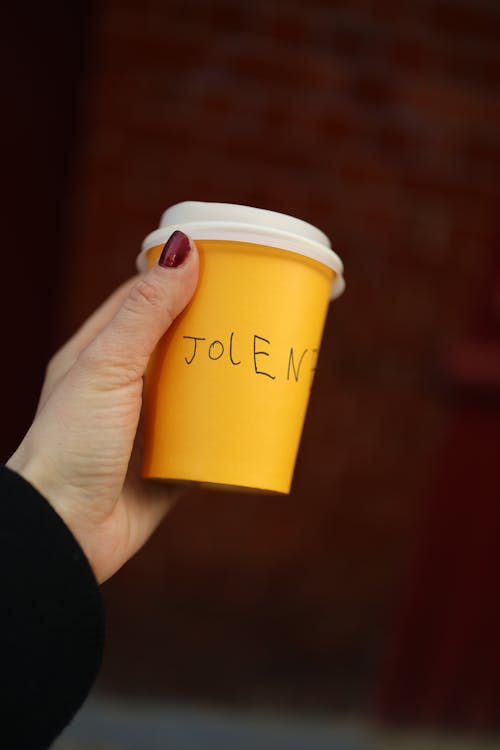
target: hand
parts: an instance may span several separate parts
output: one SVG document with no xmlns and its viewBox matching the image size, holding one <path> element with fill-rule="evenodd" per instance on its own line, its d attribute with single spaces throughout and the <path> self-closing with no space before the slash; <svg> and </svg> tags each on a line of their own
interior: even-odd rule
<svg viewBox="0 0 500 750">
<path fill-rule="evenodd" d="M 99 584 L 114 574 L 147 540 L 175 500 L 176 491 L 140 479 L 141 447 L 140 417 L 142 398 L 143 375 L 150 355 L 161 337 L 190 300 L 197 285 L 199 262 L 196 247 L 183 233 L 175 232 L 167 244 L 158 263 L 145 275 L 130 280 L 117 290 L 86 322 L 50 362 L 34 422 L 17 450 L 6 464 L 37 488 L 63 519 L 85 552 Z"/>
</svg>

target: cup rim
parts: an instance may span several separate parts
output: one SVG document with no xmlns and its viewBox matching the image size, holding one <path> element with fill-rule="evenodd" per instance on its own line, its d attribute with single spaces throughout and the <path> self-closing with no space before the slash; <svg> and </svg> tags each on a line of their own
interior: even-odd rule
<svg viewBox="0 0 500 750">
<path fill-rule="evenodd" d="M 341 295 L 345 288 L 345 282 L 343 276 L 343 264 L 340 258 L 331 248 L 312 239 L 280 228 L 268 227 L 237 221 L 208 221 L 190 221 L 161 226 L 147 235 L 142 244 L 141 251 L 136 260 L 137 269 L 144 273 L 147 269 L 147 252 L 152 248 L 167 241 L 174 231 L 179 230 L 184 232 L 194 240 L 227 240 L 252 244 L 264 245 L 287 251 L 310 258 L 326 266 L 335 272 L 335 279 L 332 285 L 330 299 L 334 299 Z"/>
</svg>

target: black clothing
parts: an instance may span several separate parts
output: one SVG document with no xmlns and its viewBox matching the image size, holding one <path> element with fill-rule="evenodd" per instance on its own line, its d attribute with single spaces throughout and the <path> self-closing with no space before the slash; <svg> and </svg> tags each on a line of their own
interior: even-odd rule
<svg viewBox="0 0 500 750">
<path fill-rule="evenodd" d="M 41 750 L 46 749 L 69 722 L 86 697 L 100 667 L 104 641 L 104 613 L 99 589 L 89 563 L 79 545 L 60 517 L 31 484 L 5 467 L 0 467 L 0 748 L 11 750 Z"/>
</svg>

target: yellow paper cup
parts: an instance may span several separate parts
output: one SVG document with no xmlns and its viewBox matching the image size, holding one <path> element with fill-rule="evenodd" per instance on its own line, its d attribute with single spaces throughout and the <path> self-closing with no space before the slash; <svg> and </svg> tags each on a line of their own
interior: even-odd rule
<svg viewBox="0 0 500 750">
<path fill-rule="evenodd" d="M 328 238 L 318 229 L 301 220 L 271 211 L 232 204 L 183 202 L 165 211 L 159 228 L 146 237 L 137 265 L 142 272 L 155 263 L 172 232 L 179 229 L 194 239 L 200 255 L 200 281 L 193 299 L 163 338 L 152 356 L 145 379 L 144 402 L 145 447 L 143 477 L 260 492 L 289 493 L 329 301 L 344 290 L 342 262 L 332 250 Z"/>
</svg>

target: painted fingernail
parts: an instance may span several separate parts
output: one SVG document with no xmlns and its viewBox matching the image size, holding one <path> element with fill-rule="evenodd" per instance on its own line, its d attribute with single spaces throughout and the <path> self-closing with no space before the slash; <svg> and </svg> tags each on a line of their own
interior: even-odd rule
<svg viewBox="0 0 500 750">
<path fill-rule="evenodd" d="M 191 249 L 191 245 L 188 236 L 179 230 L 176 230 L 165 244 L 158 262 L 161 267 L 168 268 L 174 268 L 180 266 L 186 259 Z"/>
</svg>

